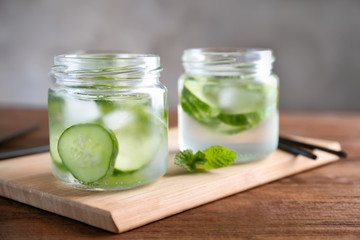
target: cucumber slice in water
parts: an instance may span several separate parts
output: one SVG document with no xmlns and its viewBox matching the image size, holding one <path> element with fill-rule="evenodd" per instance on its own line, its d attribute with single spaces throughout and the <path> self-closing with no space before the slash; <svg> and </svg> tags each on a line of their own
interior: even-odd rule
<svg viewBox="0 0 360 240">
<path fill-rule="evenodd" d="M 193 93 L 185 86 L 184 86 L 182 91 L 181 96 L 180 102 L 182 107 L 185 112 L 189 113 L 201 122 L 206 123 L 211 123 L 213 119 L 217 117 L 218 116 L 220 112 L 218 108 L 214 108 L 202 101 Z"/>
<path fill-rule="evenodd" d="M 118 151 L 118 146 L 116 138 L 113 133 L 98 124 L 94 124 L 79 124 L 71 126 L 64 131 L 60 137 L 58 144 L 58 152 L 64 164 L 69 170 L 75 178 L 84 183 L 92 183 L 106 176 L 112 170 Z"/>
<path fill-rule="evenodd" d="M 128 172 L 135 171 L 143 167 L 149 163 L 154 157 L 158 150 L 159 146 L 161 142 L 161 133 L 151 130 L 153 132 L 142 133 L 135 127 L 130 127 L 116 131 L 116 135 L 119 136 L 119 153 L 117 159 L 115 163 L 115 169 L 122 172 Z"/>
<path fill-rule="evenodd" d="M 218 96 L 220 91 L 219 84 L 220 83 L 212 83 L 200 82 L 195 79 L 186 79 L 184 85 L 184 87 L 190 91 L 196 98 L 205 103 L 211 108 L 214 109 L 219 108 Z"/>
<path fill-rule="evenodd" d="M 124 102 L 122 108 L 105 115 L 102 119 L 105 126 L 112 129 L 117 138 L 119 151 L 115 163 L 114 168 L 121 172 L 130 172 L 135 171 L 145 166 L 154 159 L 155 156 L 159 149 L 166 127 L 162 120 L 158 118 L 151 113 L 147 111 L 145 106 L 140 105 L 134 106 L 128 106 Z"/>
<path fill-rule="evenodd" d="M 50 135 L 49 143 L 50 147 L 50 155 L 53 162 L 57 167 L 63 171 L 67 171 L 62 161 L 58 152 L 58 142 L 61 135 L 63 131 L 63 129 L 52 129 Z"/>
</svg>

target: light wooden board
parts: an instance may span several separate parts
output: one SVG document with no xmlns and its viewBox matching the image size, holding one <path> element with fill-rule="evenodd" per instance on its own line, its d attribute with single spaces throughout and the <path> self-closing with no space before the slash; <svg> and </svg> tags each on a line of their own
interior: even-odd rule
<svg viewBox="0 0 360 240">
<path fill-rule="evenodd" d="M 0 195 L 24 203 L 113 232 L 123 232 L 212 201 L 291 175 L 338 160 L 338 157 L 321 151 L 313 151 L 319 158 L 314 161 L 301 156 L 297 156 L 278 150 L 269 155 L 266 159 L 251 163 L 234 165 L 226 168 L 199 173 L 188 173 L 183 169 L 173 164 L 173 160 L 177 147 L 177 129 L 172 129 L 169 134 L 169 146 L 170 150 L 169 163 L 169 168 L 165 176 L 152 184 L 132 190 L 105 192 L 93 192 L 74 189 L 62 184 L 53 177 L 51 173 L 50 158 L 49 153 L 44 153 L 0 161 Z M 340 151 L 340 143 L 323 140 L 300 138 L 310 143 L 314 143 Z"/>
</svg>

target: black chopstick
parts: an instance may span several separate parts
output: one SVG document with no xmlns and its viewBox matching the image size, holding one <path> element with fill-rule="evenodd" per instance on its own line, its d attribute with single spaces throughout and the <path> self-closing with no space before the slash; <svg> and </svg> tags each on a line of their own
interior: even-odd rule
<svg viewBox="0 0 360 240">
<path fill-rule="evenodd" d="M 304 148 L 311 149 L 311 150 L 316 149 L 324 151 L 329 153 L 334 154 L 340 157 L 344 158 L 347 156 L 346 152 L 342 151 L 338 151 L 330 149 L 316 145 L 310 144 L 305 143 L 290 139 L 283 137 L 279 137 L 279 142 L 281 142 L 283 144 L 288 144 L 299 146 Z"/>
<path fill-rule="evenodd" d="M 278 148 L 294 154 L 297 154 L 302 155 L 311 159 L 315 159 L 314 160 L 318 157 L 316 155 L 312 153 L 297 147 L 290 144 L 282 143 L 284 142 L 279 141 L 278 146 Z"/>
<path fill-rule="evenodd" d="M 45 145 L 45 146 L 34 147 L 30 148 L 16 150 L 12 151 L 4 152 L 0 153 L 0 160 L 3 159 L 12 158 L 26 155 L 38 153 L 45 152 L 49 151 L 49 145 Z"/>
<path fill-rule="evenodd" d="M 21 130 L 17 132 L 4 137 L 0 139 L 0 146 L 12 140 L 22 136 L 32 131 L 39 129 L 40 125 L 38 124 L 36 124 Z"/>
</svg>

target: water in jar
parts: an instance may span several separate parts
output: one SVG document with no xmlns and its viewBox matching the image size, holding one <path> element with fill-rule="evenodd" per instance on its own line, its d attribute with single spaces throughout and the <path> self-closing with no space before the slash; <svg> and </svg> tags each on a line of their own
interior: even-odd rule
<svg viewBox="0 0 360 240">
<path fill-rule="evenodd" d="M 107 190 L 126 189 L 148 184 L 163 175 L 167 168 L 168 149 L 167 142 L 167 112 L 161 104 L 155 108 L 150 104 L 154 104 L 154 97 L 146 93 L 137 93 L 115 94 L 108 95 L 75 93 L 59 89 L 50 89 L 48 102 L 50 139 L 50 152 L 53 165 L 53 174 L 63 182 L 77 188 L 96 190 Z M 71 161 L 64 163 L 59 143 L 59 139 L 68 132 L 71 140 L 71 130 L 80 132 L 82 126 L 84 132 L 90 132 L 96 129 L 102 132 L 110 133 L 109 143 L 105 143 L 100 136 L 95 135 L 94 140 L 98 139 L 102 145 L 109 144 L 115 144 L 116 152 L 108 166 L 102 166 L 102 171 L 98 166 L 92 170 L 88 165 L 86 172 L 80 172 L 82 168 L 71 170 Z M 79 145 L 79 142 L 72 143 L 77 154 L 91 154 L 91 149 L 97 148 L 88 141 L 80 144 L 85 147 L 76 149 Z M 157 95 L 162 96 L 163 92 Z"/>
<path fill-rule="evenodd" d="M 181 150 L 190 149 L 194 151 L 204 150 L 214 145 L 220 145 L 237 152 L 237 157 L 235 162 L 247 162 L 257 160 L 262 158 L 277 148 L 278 140 L 278 78 L 274 75 L 270 75 L 266 78 L 257 78 L 253 76 L 245 76 L 237 75 L 233 76 L 185 75 L 179 79 L 179 94 L 180 96 L 178 108 L 179 120 L 179 142 Z"/>
</svg>

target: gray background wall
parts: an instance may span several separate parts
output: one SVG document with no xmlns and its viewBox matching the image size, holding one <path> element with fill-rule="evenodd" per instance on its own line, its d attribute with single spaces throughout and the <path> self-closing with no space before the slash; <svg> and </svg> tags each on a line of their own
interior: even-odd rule
<svg viewBox="0 0 360 240">
<path fill-rule="evenodd" d="M 178 76 L 183 72 L 180 57 L 184 49 L 194 47 L 237 46 L 268 47 L 274 49 L 277 59 L 274 70 L 280 76 L 280 109 L 285 110 L 360 110 L 360 22 L 360 0 L 354 0 L 223 0 L 108 0 L 104 1 L 82 0 L 22 0 L 0 0 L 0 106 L 12 105 L 45 107 L 49 82 L 47 76 L 52 64 L 54 55 L 81 49 L 153 53 L 160 55 L 164 69 L 160 80 L 168 87 L 170 108 L 175 109 L 177 98 L 176 84 Z"/>
</svg>

